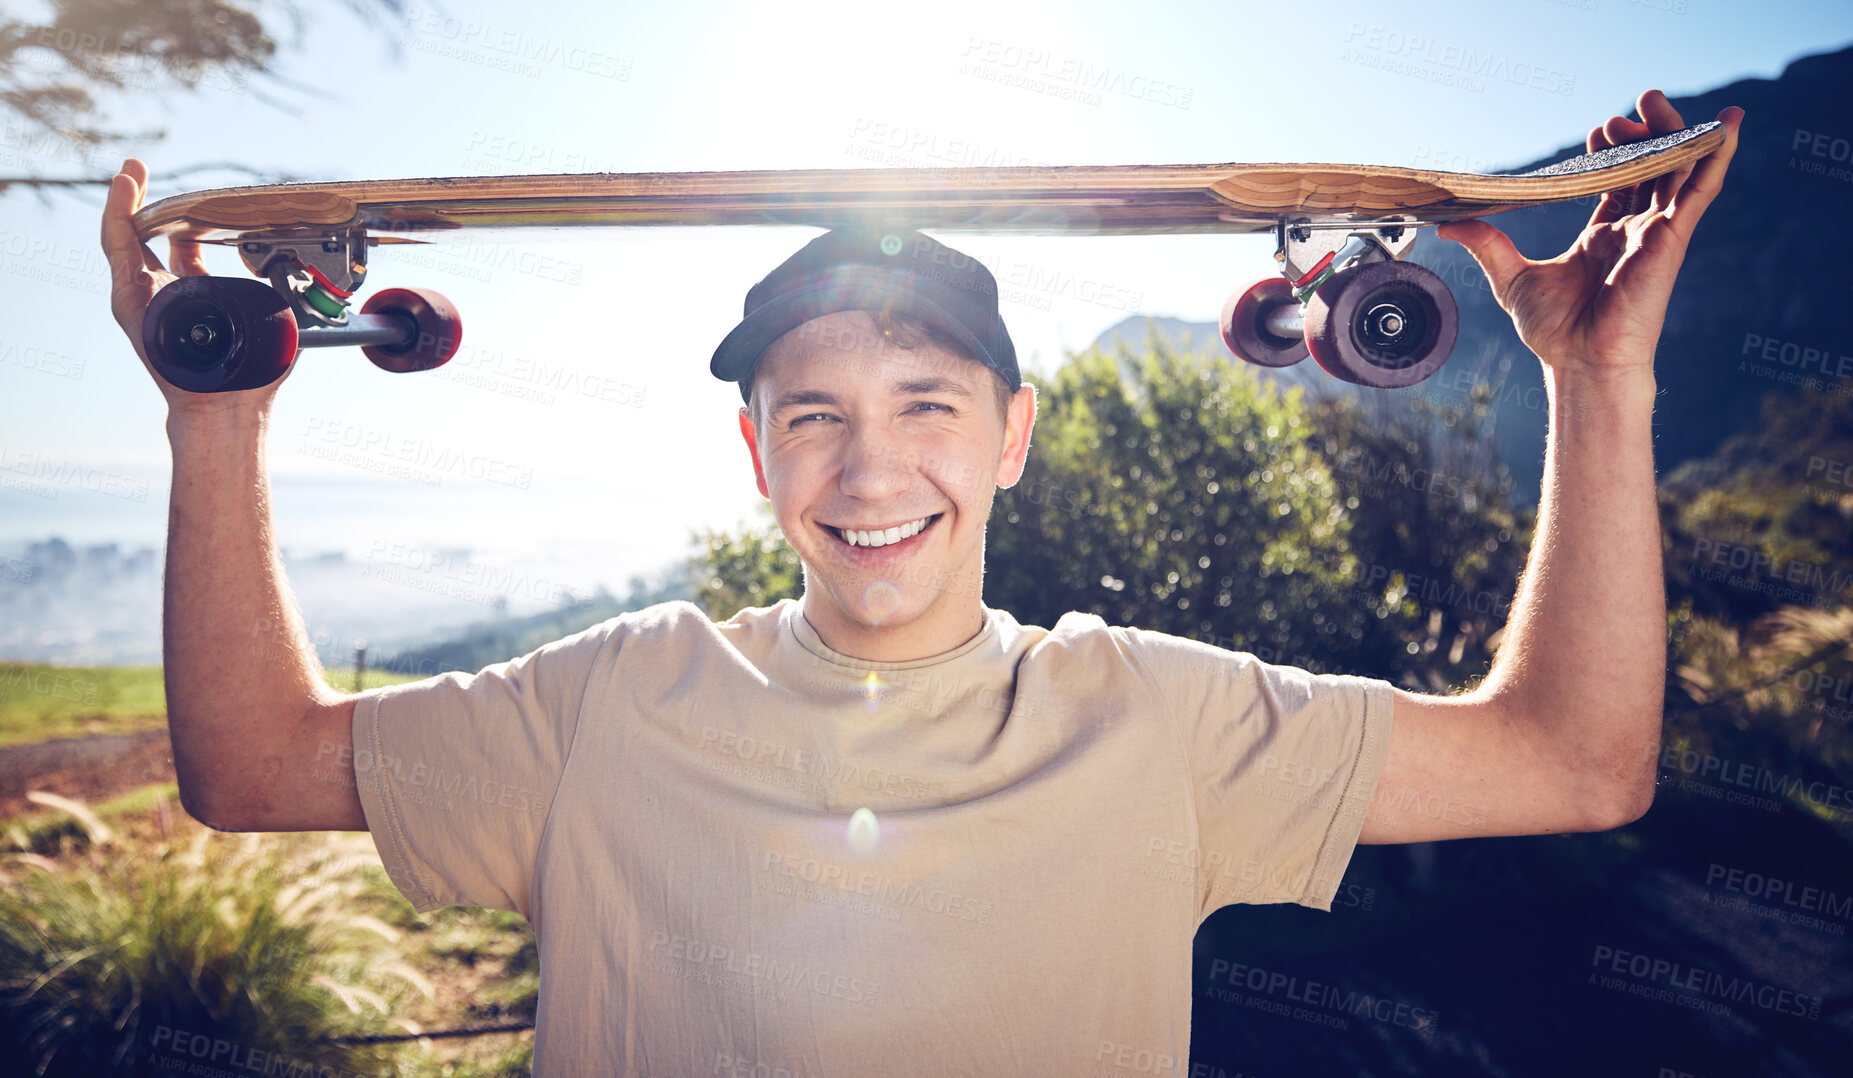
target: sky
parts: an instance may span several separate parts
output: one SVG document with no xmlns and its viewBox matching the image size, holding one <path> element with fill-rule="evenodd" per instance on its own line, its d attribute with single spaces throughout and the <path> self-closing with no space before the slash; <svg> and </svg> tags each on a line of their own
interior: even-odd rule
<svg viewBox="0 0 1853 1078">
<path fill-rule="evenodd" d="M 122 128 L 165 132 L 125 147 L 151 164 L 152 198 L 248 181 L 234 172 L 178 171 L 225 160 L 293 178 L 324 180 L 495 173 L 1233 161 L 1341 161 L 1475 170 L 1511 167 L 1568 145 L 1651 86 L 1677 96 L 1745 77 L 1774 77 L 1794 58 L 1853 40 L 1853 4 L 1773 1 L 1748 8 L 1709 0 L 1516 0 L 1495 4 L 1034 4 L 496 3 L 457 1 L 365 16 L 325 3 L 295 36 L 284 26 L 276 79 L 207 78 L 195 92 L 131 93 L 108 99 L 107 118 Z M 344 550 L 356 557 L 465 546 L 548 560 L 576 588 L 622 581 L 686 554 L 692 530 L 753 520 L 759 500 L 735 426 L 737 389 L 706 374 L 712 349 L 738 319 L 745 290 L 815 232 L 772 229 L 619 229 L 373 254 L 368 287 L 433 287 L 452 298 L 465 321 L 464 348 L 446 371 L 391 376 L 345 348 L 307 351 L 275 402 L 270 448 L 281 545 L 294 551 Z M 106 273 L 96 242 L 100 190 L 37 196 L 17 186 L 0 197 L 0 541 L 161 542 L 168 476 L 163 403 L 108 313 Z M 1272 272 L 1270 241 L 1260 237 L 1023 238 L 947 236 L 1011 281 L 1003 311 L 1027 367 L 1044 372 L 1133 312 L 1213 321 L 1228 293 Z M 110 173 L 120 155 L 87 156 L 8 119 L 0 122 L 0 175 L 89 176 Z M 386 473 L 399 452 L 443 462 L 402 477 Z M 213 251 L 213 272 L 242 273 L 229 252 Z"/>
</svg>

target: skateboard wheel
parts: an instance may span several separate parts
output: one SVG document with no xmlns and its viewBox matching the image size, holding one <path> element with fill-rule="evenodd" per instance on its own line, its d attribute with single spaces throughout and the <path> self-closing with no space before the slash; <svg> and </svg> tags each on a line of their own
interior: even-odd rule
<svg viewBox="0 0 1853 1078">
<path fill-rule="evenodd" d="M 437 368 L 452 358 L 460 345 L 461 321 L 454 307 L 446 297 L 432 290 L 395 288 L 381 291 L 369 298 L 362 308 L 362 314 L 400 315 L 409 319 L 409 340 L 402 346 L 368 345 L 361 350 L 376 366 L 391 372 L 402 373 Z"/>
<path fill-rule="evenodd" d="M 1315 361 L 1334 376 L 1359 385 L 1398 389 L 1420 382 L 1435 372 L 1447 359 L 1458 336 L 1458 310 L 1453 297 L 1439 277 L 1424 267 L 1404 262 L 1382 260 L 1341 271 L 1320 287 L 1305 306 L 1305 340 Z"/>
<path fill-rule="evenodd" d="M 1303 337 L 1283 337 L 1268 328 L 1267 319 L 1268 313 L 1285 305 L 1298 305 L 1288 281 L 1278 276 L 1260 281 L 1241 292 L 1232 294 L 1223 307 L 1220 323 L 1224 343 L 1233 355 L 1250 363 L 1268 367 L 1284 367 L 1297 363 L 1308 355 L 1308 349 Z"/>
<path fill-rule="evenodd" d="M 225 392 L 258 388 L 274 383 L 290 370 L 297 353 L 297 326 L 287 301 L 266 283 L 242 278 L 191 276 L 175 279 L 154 296 L 144 315 L 141 332 L 144 351 L 156 373 L 174 386 L 193 393 Z"/>
</svg>

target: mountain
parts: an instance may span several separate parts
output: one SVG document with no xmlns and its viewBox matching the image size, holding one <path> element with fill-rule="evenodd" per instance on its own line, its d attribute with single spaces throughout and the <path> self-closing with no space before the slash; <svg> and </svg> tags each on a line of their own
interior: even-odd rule
<svg viewBox="0 0 1853 1078">
<path fill-rule="evenodd" d="M 1698 228 L 1671 302 L 1657 355 L 1656 456 L 1662 474 L 1755 427 L 1764 396 L 1772 394 L 1853 394 L 1853 276 L 1839 262 L 1834 242 L 1853 233 L 1853 94 L 1853 48 L 1797 59 L 1776 79 L 1744 79 L 1711 91 L 1672 99 L 1689 124 L 1709 120 L 1728 104 L 1747 110 L 1739 147 L 1723 190 Z M 1462 403 L 1474 381 L 1485 381 L 1495 393 L 1493 438 L 1522 498 L 1535 499 L 1541 474 L 1546 411 L 1541 372 L 1497 305 L 1483 275 L 1464 249 L 1424 233 L 1410 260 L 1436 271 L 1451 286 L 1460 308 L 1462 330 L 1452 358 L 1434 378 L 1409 390 L 1359 390 L 1338 384 L 1309 362 L 1263 375 L 1325 392 L 1357 392 L 1387 409 L 1417 393 L 1445 403 Z M 1586 222 L 1593 203 L 1572 201 L 1489 217 L 1529 257 L 1552 257 L 1571 243 Z M 1221 348 L 1215 324 L 1151 318 L 1148 325 L 1171 340 Z M 1117 343 L 1142 344 L 1149 320 L 1135 316 L 1105 331 L 1097 342 L 1110 351 Z M 1582 153 L 1578 143 L 1511 170 L 1529 171 Z M 1631 115 L 1632 102 L 1616 102 L 1613 112 Z"/>
</svg>

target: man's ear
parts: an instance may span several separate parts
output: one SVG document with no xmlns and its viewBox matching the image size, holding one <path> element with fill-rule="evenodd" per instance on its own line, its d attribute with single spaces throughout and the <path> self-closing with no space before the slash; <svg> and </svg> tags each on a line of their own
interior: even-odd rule
<svg viewBox="0 0 1853 1078">
<path fill-rule="evenodd" d="M 1037 410 L 1037 401 L 1034 386 L 1024 381 L 1010 397 L 1006 414 L 1005 439 L 995 478 L 997 487 L 1008 489 L 1016 484 L 1024 470 Z"/>
<path fill-rule="evenodd" d="M 763 497 L 770 498 L 769 489 L 758 451 L 755 425 L 747 407 L 743 406 L 739 411 L 739 428 L 749 451 L 758 489 Z"/>
</svg>

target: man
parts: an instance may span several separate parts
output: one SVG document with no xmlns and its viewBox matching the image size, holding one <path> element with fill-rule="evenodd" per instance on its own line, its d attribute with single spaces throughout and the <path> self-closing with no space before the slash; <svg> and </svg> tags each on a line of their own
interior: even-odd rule
<svg viewBox="0 0 1853 1078">
<path fill-rule="evenodd" d="M 1023 626 L 980 601 L 984 525 L 994 491 L 1018 480 L 1031 441 L 1035 396 L 1020 380 L 988 272 L 923 237 L 832 234 L 815 241 L 756 286 L 711 369 L 743 386 L 740 426 L 759 487 L 805 566 L 804 597 L 713 624 L 686 603 L 626 615 L 482 673 L 348 696 L 326 689 L 286 589 L 271 533 L 263 451 L 273 389 L 194 397 L 164 384 L 174 462 L 165 623 L 169 718 L 184 803 L 219 830 L 370 829 L 393 880 L 420 910 L 469 903 L 515 909 L 532 921 L 542 953 L 536 1073 L 1069 1073 L 1180 1070 L 1187 1064 L 1192 935 L 1204 916 L 1232 900 L 1329 906 L 1355 843 L 1598 830 L 1636 819 L 1651 803 L 1664 671 L 1664 609 L 1650 439 L 1654 348 L 1673 281 L 1696 222 L 1721 186 L 1742 114 L 1726 110 L 1726 145 L 1691 169 L 1604 198 L 1583 236 L 1557 260 L 1531 263 L 1482 221 L 1442 230 L 1471 249 L 1545 372 L 1551 422 L 1537 536 L 1497 662 L 1479 689 L 1443 699 L 1359 678 L 1311 675 L 1176 638 L 1067 615 L 1052 630 Z M 103 225 L 117 319 L 135 343 L 144 307 L 169 274 L 131 232 L 147 171 L 132 161 L 115 180 Z M 1682 125 L 1666 98 L 1654 91 L 1589 136 L 1591 150 Z M 250 648 L 258 624 L 286 626 L 280 648 Z M 177 273 L 204 273 L 196 247 L 174 245 Z"/>
</svg>

